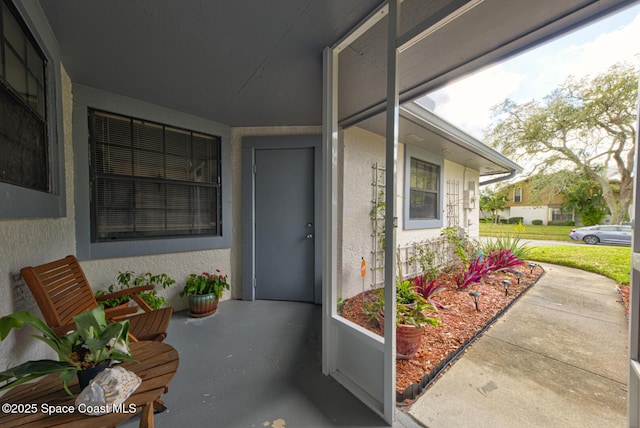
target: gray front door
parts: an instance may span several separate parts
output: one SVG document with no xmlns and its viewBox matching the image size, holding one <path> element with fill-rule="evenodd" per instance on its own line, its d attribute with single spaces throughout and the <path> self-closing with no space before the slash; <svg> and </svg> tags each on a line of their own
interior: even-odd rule
<svg viewBox="0 0 640 428">
<path fill-rule="evenodd" d="M 255 298 L 262 299 L 287 300 L 310 302 L 314 302 L 314 163 L 314 148 L 297 148 L 295 149 L 256 149 L 255 154 Z"/>
</svg>

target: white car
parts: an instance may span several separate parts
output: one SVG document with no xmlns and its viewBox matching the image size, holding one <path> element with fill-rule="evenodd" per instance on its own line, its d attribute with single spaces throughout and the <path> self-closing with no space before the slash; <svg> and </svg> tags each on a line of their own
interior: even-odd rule
<svg viewBox="0 0 640 428">
<path fill-rule="evenodd" d="M 625 225 L 597 225 L 574 229 L 569 233 L 569 237 L 573 240 L 582 240 L 587 244 L 594 245 L 600 243 L 624 244 L 629 245 L 631 244 L 631 226 Z"/>
</svg>

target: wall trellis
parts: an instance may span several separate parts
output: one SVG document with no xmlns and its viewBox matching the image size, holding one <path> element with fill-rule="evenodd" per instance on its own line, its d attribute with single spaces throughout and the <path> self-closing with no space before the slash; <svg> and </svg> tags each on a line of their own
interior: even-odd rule
<svg viewBox="0 0 640 428">
<path fill-rule="evenodd" d="M 459 226 L 460 202 L 461 201 L 459 189 L 460 188 L 458 180 L 447 180 L 447 203 L 446 207 L 447 227 L 454 227 L 458 230 Z"/>
<path fill-rule="evenodd" d="M 372 172 L 373 176 L 372 185 L 372 209 L 370 213 L 370 217 L 372 222 L 372 244 L 370 269 L 371 273 L 371 287 L 376 288 L 384 283 L 384 270 L 385 224 L 385 211 L 386 201 L 384 189 L 386 185 L 385 176 L 386 168 L 376 162 L 372 166 Z"/>
</svg>

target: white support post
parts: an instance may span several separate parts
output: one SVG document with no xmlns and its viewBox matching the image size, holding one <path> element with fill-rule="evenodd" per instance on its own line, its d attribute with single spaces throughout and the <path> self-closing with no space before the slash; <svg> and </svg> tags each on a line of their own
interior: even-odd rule
<svg viewBox="0 0 640 428">
<path fill-rule="evenodd" d="M 323 134 L 323 205 L 324 209 L 323 242 L 323 270 L 322 274 L 323 290 L 323 316 L 322 369 L 324 374 L 328 375 L 335 371 L 337 351 L 336 335 L 333 331 L 332 317 L 336 315 L 337 301 L 337 206 L 338 134 L 337 111 L 337 87 L 338 75 L 337 70 L 338 64 L 337 53 L 331 48 L 326 48 L 323 53 L 324 59 Z"/>
<path fill-rule="evenodd" d="M 640 370 L 640 252 L 640 241 L 638 216 L 640 213 L 640 179 L 638 176 L 638 166 L 640 162 L 640 151 L 636 150 L 634 169 L 634 196 L 633 200 L 634 208 L 632 222 L 633 231 L 632 238 L 632 257 L 630 287 L 629 334 L 629 349 L 628 394 L 627 404 L 628 408 L 628 426 L 636 428 L 640 427 L 640 373 L 637 371 Z M 640 107 L 639 105 L 636 132 L 636 141 L 640 136 Z"/>
<path fill-rule="evenodd" d="M 395 343 L 396 339 L 396 289 L 395 285 L 396 263 L 396 200 L 397 163 L 398 143 L 399 112 L 398 57 L 397 41 L 399 26 L 399 0 L 389 0 L 388 19 L 387 78 L 386 135 L 386 169 L 385 254 L 385 279 L 384 283 L 385 309 L 384 378 L 384 416 L 387 423 L 393 424 L 395 411 L 396 351 Z"/>
</svg>

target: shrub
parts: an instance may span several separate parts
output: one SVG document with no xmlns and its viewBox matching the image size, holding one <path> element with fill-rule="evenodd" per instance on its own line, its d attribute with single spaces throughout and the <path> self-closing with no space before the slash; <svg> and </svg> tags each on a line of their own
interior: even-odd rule
<svg viewBox="0 0 640 428">
<path fill-rule="evenodd" d="M 533 220 L 532 221 L 532 225 L 543 225 L 543 220 L 537 219 Z"/>
<path fill-rule="evenodd" d="M 500 224 L 508 224 L 508 220 L 506 219 L 499 219 Z"/>
<path fill-rule="evenodd" d="M 505 269 L 523 264 L 524 262 L 516 257 L 510 249 L 499 249 L 490 253 L 486 256 L 485 265 L 485 270 L 494 271 Z"/>
<path fill-rule="evenodd" d="M 488 266 L 484 263 L 480 257 L 470 262 L 466 270 L 462 273 L 456 278 L 456 283 L 459 289 L 464 290 L 469 288 L 472 284 L 480 281 L 482 277 L 489 273 Z"/>
<path fill-rule="evenodd" d="M 518 224 L 522 222 L 523 221 L 523 217 L 510 217 L 508 220 L 508 224 Z"/>
<path fill-rule="evenodd" d="M 440 236 L 446 237 L 447 241 L 453 248 L 453 250 L 460 260 L 467 263 L 473 255 L 477 253 L 476 244 L 465 235 L 464 231 L 456 227 L 447 227 L 442 230 Z M 437 268 L 436 275 L 427 279 L 434 279 L 440 271 L 440 265 Z"/>
<path fill-rule="evenodd" d="M 435 279 L 429 280 L 423 276 L 419 276 L 414 278 L 413 282 L 416 290 L 423 298 L 434 306 L 434 308 L 445 308 L 442 304 L 433 300 L 433 296 L 438 293 L 446 289 L 437 283 Z"/>
<path fill-rule="evenodd" d="M 514 237 L 507 235 L 507 236 L 495 238 L 482 243 L 481 250 L 483 254 L 488 255 L 503 250 L 510 250 L 513 255 L 519 259 L 522 260 L 526 259 L 530 250 L 526 243 L 520 243 L 520 239 L 518 235 Z"/>
<path fill-rule="evenodd" d="M 575 226 L 575 221 L 564 221 L 563 225 L 566 226 Z"/>
</svg>

